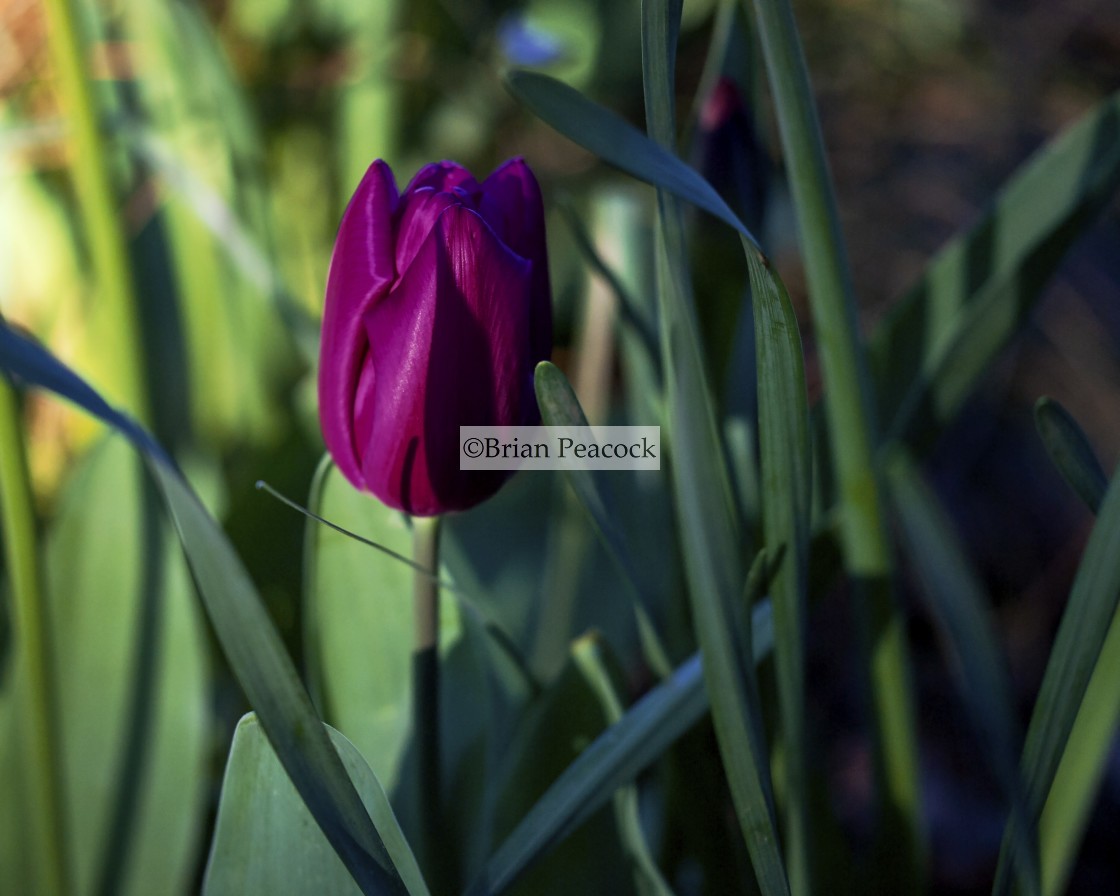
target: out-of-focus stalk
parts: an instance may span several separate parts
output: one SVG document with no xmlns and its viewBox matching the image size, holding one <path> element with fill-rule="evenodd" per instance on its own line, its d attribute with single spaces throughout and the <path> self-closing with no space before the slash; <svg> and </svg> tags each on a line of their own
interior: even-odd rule
<svg viewBox="0 0 1120 896">
<path fill-rule="evenodd" d="M 846 570 L 856 585 L 868 655 L 877 739 L 876 769 L 879 780 L 881 827 L 886 852 L 904 857 L 912 884 L 919 886 L 925 854 L 918 789 L 917 747 L 908 658 L 902 618 L 892 589 L 892 552 L 883 510 L 881 477 L 876 456 L 877 435 L 867 362 L 859 337 L 856 300 L 807 68 L 789 0 L 753 0 L 773 94 L 786 163 L 800 230 L 809 295 L 826 394 L 826 410 L 833 461 L 840 492 L 840 532 Z"/>
<path fill-rule="evenodd" d="M 73 0 L 44 0 L 52 62 L 57 80 L 59 101 L 73 137 L 71 165 L 82 226 L 92 263 L 98 299 L 106 310 L 101 354 L 112 366 L 106 391 L 143 424 L 150 422 L 137 301 L 129 260 L 123 222 L 118 210 L 110 169 L 109 153 L 97 108 L 94 88 L 85 63 L 89 52 L 80 32 L 79 17 Z"/>
<path fill-rule="evenodd" d="M 49 627 L 39 573 L 31 492 L 23 442 L 19 407 L 14 390 L 6 378 L 0 375 L 0 532 L 3 536 L 4 559 L 10 581 L 17 676 L 25 698 L 20 708 L 27 714 L 22 730 L 30 807 L 31 836 L 34 852 L 29 863 L 37 869 L 42 896 L 60 896 L 73 891 L 66 845 L 61 768 L 57 690 L 54 679 Z"/>
</svg>

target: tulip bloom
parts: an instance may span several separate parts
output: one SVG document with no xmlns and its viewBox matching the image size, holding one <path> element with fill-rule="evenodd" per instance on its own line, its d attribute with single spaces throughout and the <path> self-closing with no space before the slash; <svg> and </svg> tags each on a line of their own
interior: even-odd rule
<svg viewBox="0 0 1120 896">
<path fill-rule="evenodd" d="M 342 219 L 330 263 L 322 329 L 318 388 L 321 427 L 330 456 L 351 483 L 393 507 L 421 517 L 466 509 L 491 496 L 510 475 L 509 471 L 459 471 L 459 426 L 464 425 L 533 425 L 540 420 L 533 387 L 533 368 L 551 354 L 551 306 L 541 193 L 533 174 L 520 158 L 505 163 L 480 184 L 464 168 L 447 161 L 425 166 L 399 196 L 389 167 L 379 159 L 367 170 Z"/>
</svg>

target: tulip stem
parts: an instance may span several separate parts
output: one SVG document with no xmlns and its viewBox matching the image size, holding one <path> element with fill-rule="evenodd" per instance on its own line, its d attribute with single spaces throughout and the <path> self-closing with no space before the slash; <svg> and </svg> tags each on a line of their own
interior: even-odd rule
<svg viewBox="0 0 1120 896">
<path fill-rule="evenodd" d="M 421 832 L 422 854 L 427 856 L 426 869 L 433 885 L 440 879 L 443 863 L 440 857 L 442 823 L 439 712 L 439 582 L 434 576 L 417 571 L 414 581 L 415 646 L 413 660 L 413 717 L 417 756 L 419 817 Z M 414 557 L 417 566 L 431 573 L 438 573 L 439 552 L 440 516 L 413 519 Z"/>
</svg>

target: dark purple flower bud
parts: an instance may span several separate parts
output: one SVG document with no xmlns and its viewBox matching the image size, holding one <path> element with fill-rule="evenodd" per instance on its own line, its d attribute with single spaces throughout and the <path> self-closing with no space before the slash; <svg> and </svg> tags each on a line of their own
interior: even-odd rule
<svg viewBox="0 0 1120 896">
<path fill-rule="evenodd" d="M 756 128 L 750 111 L 734 81 L 722 76 L 704 101 L 700 113 L 695 165 L 727 201 L 756 237 L 761 237 L 760 229 L 768 195 L 770 162 L 756 135 Z"/>
<path fill-rule="evenodd" d="M 399 196 L 389 167 L 379 159 L 371 165 L 344 213 L 331 259 L 322 327 L 319 381 L 320 419 L 326 445 L 337 466 L 355 487 L 373 493 L 387 505 L 421 516 L 464 510 L 491 496 L 510 475 L 508 471 L 459 471 L 459 426 L 464 425 L 532 425 L 540 421 L 533 388 L 533 370 L 552 350 L 552 325 L 542 197 L 534 176 L 521 158 L 504 163 L 480 185 L 464 168 L 447 161 L 425 166 Z"/>
</svg>

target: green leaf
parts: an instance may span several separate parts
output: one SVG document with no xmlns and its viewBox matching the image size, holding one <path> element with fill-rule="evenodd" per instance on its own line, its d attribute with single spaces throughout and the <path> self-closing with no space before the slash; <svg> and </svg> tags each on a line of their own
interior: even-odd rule
<svg viewBox="0 0 1120 896">
<path fill-rule="evenodd" d="M 764 896 L 789 893 L 774 814 L 769 760 L 747 632 L 738 623 L 749 623 L 747 614 L 735 615 L 732 602 L 740 597 L 745 580 L 734 497 L 715 420 L 714 404 L 706 378 L 688 269 L 688 254 L 680 202 L 663 189 L 658 191 L 658 288 L 663 369 L 665 373 L 673 486 L 693 620 L 704 661 L 704 672 L 719 749 L 741 829 Z M 650 136 L 669 151 L 675 139 L 673 109 L 673 66 L 680 5 L 652 0 L 643 4 L 643 79 Z"/>
<path fill-rule="evenodd" d="M 362 892 L 312 818 L 276 756 L 255 714 L 249 713 L 241 719 L 234 734 L 221 791 L 212 847 L 203 884 L 204 896 L 351 896 Z M 324 726 L 384 843 L 394 866 L 399 870 L 409 896 L 428 896 L 428 890 L 379 780 L 356 747 L 339 732 Z"/>
<path fill-rule="evenodd" d="M 923 843 L 918 791 L 917 740 L 902 612 L 892 591 L 893 567 L 891 544 L 884 515 L 881 476 L 875 452 L 879 442 L 868 365 L 858 330 L 858 305 L 810 79 L 790 0 L 754 0 L 753 6 L 768 75 L 797 219 L 809 298 L 826 397 L 824 403 L 829 448 L 839 493 L 839 529 L 845 570 L 854 581 L 860 624 L 861 664 L 869 675 L 876 737 L 873 748 L 879 815 L 879 848 L 897 862 L 899 874 L 915 886 L 921 874 Z M 796 893 L 809 892 L 812 883 L 798 871 L 794 882 Z M 883 872 L 888 863 L 879 862 L 876 869 Z M 791 866 L 806 870 L 806 861 Z M 896 877 L 892 868 L 883 878 Z"/>
<path fill-rule="evenodd" d="M 1116 694 L 1116 682 L 1120 680 L 1120 612 L 1113 616 L 1098 662 L 1093 671 L 1039 820 L 1042 890 L 1045 896 L 1057 896 L 1065 891 L 1104 778 L 1120 724 L 1120 702 Z"/>
<path fill-rule="evenodd" d="M 795 313 L 784 286 L 773 271 L 767 271 L 762 260 L 747 248 L 754 310 L 759 418 L 759 446 L 762 486 L 763 528 L 767 554 L 776 559 L 769 575 L 775 634 L 774 652 L 785 772 L 785 839 L 792 889 L 799 892 L 808 889 L 812 845 L 811 816 L 808 788 L 810 773 L 806 739 L 806 671 L 807 597 L 811 470 L 808 405 L 802 349 Z"/>
<path fill-rule="evenodd" d="M 1108 485 L 1108 479 L 1085 434 L 1071 414 L 1055 400 L 1045 396 L 1038 399 L 1034 409 L 1036 426 L 1048 453 L 1063 477 L 1094 514 L 1098 513 Z"/>
<path fill-rule="evenodd" d="M 593 470 L 565 470 L 565 475 L 580 503 L 587 512 L 612 561 L 616 564 L 632 595 L 638 625 L 647 656 L 658 674 L 665 675 L 671 668 L 664 648 L 651 621 L 648 600 L 634 558 L 635 553 L 630 544 L 607 479 Z M 535 371 L 534 384 L 543 422 L 551 426 L 587 426 L 588 422 L 566 376 L 551 362 L 539 362 Z"/>
<path fill-rule="evenodd" d="M 616 115 L 560 81 L 538 73 L 513 69 L 504 78 L 510 92 L 532 112 L 563 135 L 610 164 L 645 182 L 661 187 L 707 211 L 744 235 L 757 247 L 757 242 L 725 202 L 704 178 L 668 150 L 650 139 Z"/>
<path fill-rule="evenodd" d="M 646 896 L 671 896 L 672 890 L 664 878 L 650 850 L 640 817 L 637 786 L 628 784 L 617 789 L 614 795 L 615 820 L 622 846 L 630 861 L 638 892 Z M 623 706 L 619 697 L 617 685 L 618 671 L 607 651 L 606 645 L 598 638 L 587 637 L 579 640 L 573 647 L 573 659 L 599 702 L 605 717 L 612 726 L 623 717 Z"/>
<path fill-rule="evenodd" d="M 1032 819 L 1037 819 L 1050 792 L 1093 673 L 1120 601 L 1120 478 L 1114 474 L 1084 552 L 1055 640 L 1028 728 L 1021 764 L 1027 787 L 1028 808 Z M 1004 839 L 994 893 L 1006 893 L 1010 886 L 1008 842 L 1013 833 Z"/>
<path fill-rule="evenodd" d="M 593 741 L 607 725 L 607 717 L 571 654 L 549 686 L 528 705 L 502 752 L 497 778 L 490 792 L 494 807 L 494 831 L 503 838 L 517 825 L 554 780 L 576 758 L 583 745 Z M 535 869 L 524 863 L 517 868 L 517 875 L 525 874 L 517 890 L 535 895 L 564 894 L 581 891 L 590 879 L 605 892 L 624 892 L 628 873 L 611 816 L 605 811 L 592 818 L 590 813 L 581 819 L 589 823 L 577 831 L 574 825 L 564 831 L 563 844 L 558 837 L 550 843 L 558 849 Z M 512 875 L 500 883 L 494 882 L 492 892 L 503 890 L 513 881 Z"/>
<path fill-rule="evenodd" d="M 636 569 L 627 542 L 625 531 L 619 520 L 613 497 L 602 477 L 595 477 L 594 471 L 580 469 L 567 471 L 566 477 L 604 542 L 607 549 L 636 594 L 640 594 Z M 549 426 L 589 426 L 588 422 L 567 378 L 561 370 L 549 361 L 542 361 L 537 365 L 534 375 L 534 385 L 543 423 Z"/>
<path fill-rule="evenodd" d="M 5 324 L 0 323 L 0 367 L 20 382 L 53 390 L 123 432 L 144 455 L 177 529 L 199 593 L 229 664 L 254 709 L 289 775 L 316 820 L 365 893 L 400 891 L 404 888 L 338 756 L 323 729 L 291 661 L 244 568 L 230 544 L 163 451 L 135 421 L 109 406 L 97 392 L 42 348 L 16 334 Z"/>
<path fill-rule="evenodd" d="M 183 893 L 189 888 L 201 829 L 207 758 L 207 693 L 203 631 L 192 597 L 188 570 L 165 521 L 156 516 L 155 496 L 137 457 L 125 441 L 114 437 L 94 447 L 65 489 L 46 546 L 46 576 L 59 703 L 69 844 L 78 892 L 150 893 L 156 890 Z"/>
<path fill-rule="evenodd" d="M 306 606 L 308 655 L 314 658 L 312 673 L 324 718 L 348 737 L 369 760 L 373 772 L 391 793 L 397 788 L 411 727 L 411 666 L 414 647 L 412 593 L 414 572 L 407 564 L 319 524 L 308 523 L 306 547 L 308 564 Z M 412 554 L 412 533 L 406 516 L 353 487 L 326 459 L 311 498 L 310 510 L 407 558 Z M 440 633 L 459 628 L 452 601 L 444 601 Z"/>
<path fill-rule="evenodd" d="M 953 535 L 952 528 L 934 494 L 927 487 L 902 450 L 893 456 L 888 471 L 892 493 L 910 555 L 920 576 L 929 605 L 948 646 L 957 675 L 959 690 L 979 736 L 983 757 L 993 773 L 1015 821 L 1017 860 L 1023 893 L 1040 893 L 1038 850 L 1034 820 L 1029 816 L 1024 786 L 1017 765 L 1022 738 L 1016 719 L 1012 684 L 1001 655 L 997 633 L 988 600 Z"/>
<path fill-rule="evenodd" d="M 24 438 L 22 407 L 8 377 L 0 377 L 0 544 L 3 550 L 3 583 L 9 587 L 0 592 L 8 635 L 0 651 L 0 663 L 6 671 L 0 678 L 0 779 L 9 783 L 8 798 L 0 803 L 0 890 L 17 893 L 34 892 L 49 896 L 59 896 L 72 887 L 73 873 L 66 842 L 62 785 L 61 737 L 59 727 L 58 690 L 54 683 L 50 625 L 42 586 L 40 541 Z"/>
<path fill-rule="evenodd" d="M 1120 95 L 1118 91 L 1041 149 L 1008 180 L 978 224 L 946 246 L 931 263 L 923 277 L 875 329 L 869 347 L 881 418 L 889 435 L 917 446 L 927 444 L 955 414 L 989 364 L 1022 324 L 1069 247 L 1120 188 Z"/>
<path fill-rule="evenodd" d="M 306 535 L 306 648 L 318 703 L 326 719 L 353 741 L 393 797 L 398 816 L 419 855 L 424 856 L 424 841 L 420 829 L 416 733 L 413 722 L 414 646 L 413 569 L 408 563 L 311 520 Z M 516 656 L 508 651 L 509 640 L 483 615 L 478 602 L 446 587 L 440 599 L 440 747 L 445 791 L 456 795 L 447 809 L 450 824 L 461 825 L 450 837 L 455 843 L 437 846 L 447 867 L 476 856 L 478 862 L 489 851 L 492 832 L 486 810 L 479 810 L 483 789 L 498 763 L 490 755 L 505 743 L 500 734 L 509 723 L 503 718 L 523 701 L 528 688 Z M 311 508 L 327 519 L 406 558 L 412 554 L 412 531 L 405 515 L 356 490 L 324 456 L 312 490 Z"/>
<path fill-rule="evenodd" d="M 698 653 L 628 709 L 619 721 L 613 724 L 580 753 L 532 807 L 482 869 L 468 889 L 469 896 L 500 893 L 528 867 L 606 803 L 617 788 L 631 781 L 704 716 L 709 706 Z M 756 663 L 768 656 L 773 643 L 769 601 L 756 605 L 752 618 L 753 654 Z"/>
<path fill-rule="evenodd" d="M 610 799 L 618 787 L 628 782 L 704 715 L 707 706 L 698 656 L 694 657 L 665 682 L 657 687 L 628 711 L 621 721 L 596 738 L 563 772 L 532 806 L 475 878 L 466 892 L 471 896 L 501 893 L 537 860 L 566 838 Z"/>
</svg>

